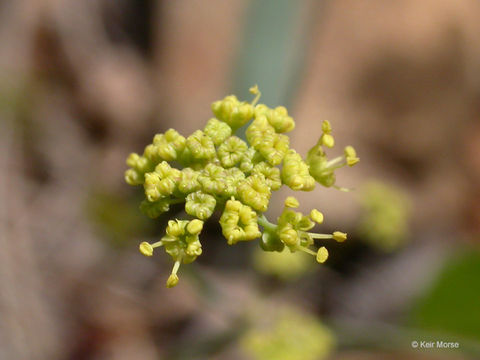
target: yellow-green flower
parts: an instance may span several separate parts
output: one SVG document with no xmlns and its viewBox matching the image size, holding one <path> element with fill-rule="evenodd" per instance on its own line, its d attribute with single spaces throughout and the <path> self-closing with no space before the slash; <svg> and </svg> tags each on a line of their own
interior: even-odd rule
<svg viewBox="0 0 480 360">
<path fill-rule="evenodd" d="M 351 146 L 345 147 L 343 156 L 339 156 L 331 160 L 328 160 L 325 152 L 321 146 L 332 147 L 334 144 L 333 137 L 331 137 L 331 126 L 328 121 L 324 121 L 322 125 L 323 134 L 320 138 L 316 145 L 309 150 L 306 161 L 309 167 L 310 174 L 317 182 L 326 187 L 334 186 L 338 189 L 346 191 L 349 190 L 335 186 L 336 177 L 334 171 L 347 165 L 351 167 L 358 163 L 360 159 L 357 156 L 355 149 Z"/>
<path fill-rule="evenodd" d="M 200 188 L 200 184 L 198 181 L 199 172 L 188 167 L 181 170 L 181 176 L 178 183 L 178 189 L 181 193 L 186 194 L 196 191 Z"/>
<path fill-rule="evenodd" d="M 226 170 L 225 169 L 226 179 L 226 186 L 223 191 L 222 196 L 222 197 L 227 199 L 232 197 L 237 197 L 237 191 L 239 183 L 245 179 L 245 175 L 242 171 L 235 167 L 233 167 Z"/>
<path fill-rule="evenodd" d="M 260 117 L 258 116 L 264 115 L 275 130 L 275 131 L 279 133 L 283 133 L 292 131 L 295 127 L 295 123 L 292 117 L 289 116 L 286 108 L 282 106 L 279 106 L 274 109 L 268 108 L 265 104 L 260 104 L 255 107 L 255 117 Z"/>
<path fill-rule="evenodd" d="M 192 135 L 188 137 L 186 141 L 186 145 L 192 157 L 197 160 L 209 160 L 215 157 L 216 153 L 214 144 L 212 139 L 201 130 L 196 130 Z"/>
<path fill-rule="evenodd" d="M 235 136 L 232 136 L 227 139 L 219 146 L 217 151 L 218 157 L 225 168 L 230 168 L 238 164 L 242 159 L 244 154 L 248 148 L 247 144 L 239 138 Z"/>
<path fill-rule="evenodd" d="M 125 173 L 125 179 L 128 184 L 134 186 L 143 184 L 144 180 L 144 174 L 147 172 L 153 171 L 154 165 L 149 159 L 144 156 L 140 156 L 136 153 L 132 153 L 127 157 L 126 164 L 132 169 L 128 169 Z"/>
<path fill-rule="evenodd" d="M 211 118 L 208 122 L 204 129 L 204 133 L 211 138 L 215 145 L 218 146 L 224 142 L 227 138 L 231 136 L 232 131 L 231 127 L 224 122 L 220 121 L 215 118 Z"/>
<path fill-rule="evenodd" d="M 177 159 L 178 154 L 185 148 L 185 143 L 186 141 L 184 137 L 180 135 L 177 131 L 173 129 L 169 129 L 163 134 L 159 134 L 155 135 L 152 145 L 154 147 L 159 160 L 171 161 Z M 155 158 L 155 156 L 152 157 Z"/>
<path fill-rule="evenodd" d="M 255 148 L 251 147 L 247 149 L 247 150 L 243 155 L 242 159 L 238 167 L 243 173 L 248 174 L 251 172 L 254 166 L 263 160 L 263 158 L 260 154 Z"/>
<path fill-rule="evenodd" d="M 216 195 L 222 195 L 227 185 L 226 180 L 226 174 L 225 169 L 220 166 L 210 163 L 201 171 L 198 177 L 198 180 L 201 186 L 201 189 L 206 193 Z"/>
<path fill-rule="evenodd" d="M 308 165 L 303 161 L 301 157 L 294 149 L 288 151 L 283 160 L 282 174 L 282 182 L 294 190 L 309 191 L 314 190 L 315 184 L 315 180 L 310 174 Z"/>
<path fill-rule="evenodd" d="M 198 191 L 188 195 L 186 199 L 185 209 L 186 213 L 199 219 L 204 220 L 208 219 L 212 215 L 216 205 L 216 200 L 214 196 Z"/>
<path fill-rule="evenodd" d="M 265 115 L 259 115 L 246 130 L 246 137 L 252 147 L 253 147 L 273 166 L 279 165 L 282 161 L 289 148 L 289 140 L 288 136 L 276 133 L 274 128 L 269 123 Z"/>
<path fill-rule="evenodd" d="M 243 204 L 239 201 L 235 200 L 228 200 L 225 206 L 225 209 L 220 219 L 220 224 L 222 228 L 222 232 L 227 241 L 231 245 L 241 241 L 248 241 L 259 237 L 261 234 L 258 227 L 257 218 L 257 214 L 248 206 Z"/>
<path fill-rule="evenodd" d="M 253 117 L 254 111 L 253 106 L 246 102 L 241 102 L 233 95 L 231 95 L 226 97 L 222 100 L 217 101 L 212 104 L 212 110 L 215 115 L 218 119 L 223 121 L 228 124 L 231 128 L 235 130 L 244 125 Z"/>
<path fill-rule="evenodd" d="M 276 134 L 274 129 L 269 123 L 266 117 L 262 115 L 256 118 L 248 127 L 246 131 L 246 137 L 248 141 L 251 146 L 258 150 L 262 146 L 273 146 L 273 140 Z"/>
<path fill-rule="evenodd" d="M 145 174 L 145 181 L 144 185 L 145 193 L 147 200 L 153 202 L 168 196 L 172 194 L 175 189 L 176 185 L 179 181 L 181 176 L 181 172 L 177 169 L 171 167 L 167 162 L 163 161 L 163 162 L 157 165 L 154 172 L 152 172 Z"/>
<path fill-rule="evenodd" d="M 256 211 L 264 212 L 267 210 L 271 193 L 269 186 L 267 185 L 265 177 L 261 174 L 253 174 L 238 184 L 237 194 L 244 204 L 251 206 Z"/>
<path fill-rule="evenodd" d="M 260 174 L 264 176 L 266 183 L 272 191 L 278 190 L 282 185 L 280 173 L 280 169 L 272 166 L 265 162 L 261 162 L 254 166 L 251 174 Z"/>
</svg>

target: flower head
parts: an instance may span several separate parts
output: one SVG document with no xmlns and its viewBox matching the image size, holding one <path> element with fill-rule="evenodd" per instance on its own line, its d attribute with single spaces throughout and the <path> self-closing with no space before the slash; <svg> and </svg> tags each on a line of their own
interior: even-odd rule
<svg viewBox="0 0 480 360">
<path fill-rule="evenodd" d="M 345 147 L 343 156 L 329 160 L 323 148 L 334 147 L 331 124 L 327 121 L 322 122 L 322 133 L 318 142 L 308 153 L 305 161 L 290 145 L 289 137 L 284 134 L 294 129 L 295 123 L 284 106 L 270 107 L 258 103 L 261 93 L 256 85 L 249 89 L 255 97 L 251 103 L 239 101 L 233 94 L 211 104 L 214 117 L 209 119 L 205 127 L 185 138 L 174 129 L 155 135 L 151 144 L 146 146 L 142 155 L 134 153 L 129 155 L 126 162 L 129 168 L 125 173 L 125 181 L 131 185 L 143 185 L 145 197 L 140 206 L 141 211 L 151 218 L 170 212 L 173 204 L 184 203 L 185 213 L 195 218 L 191 220 L 170 219 L 161 240 L 153 243 L 142 242 L 138 248 L 144 256 L 152 256 L 156 248 L 161 247 L 172 257 L 174 264 L 166 285 L 171 288 L 179 283 L 178 270 L 182 263 L 189 264 L 203 253 L 199 237 L 205 221 L 213 216 L 216 209 L 221 211 L 220 223 L 223 234 L 229 244 L 261 238 L 259 242 L 261 249 L 271 252 L 282 252 L 287 246 L 289 254 L 300 251 L 315 256 L 318 262 L 325 262 L 329 253 L 323 245 L 316 250 L 311 248 L 316 240 L 332 239 L 341 242 L 347 238 L 345 233 L 337 231 L 332 234 L 322 234 L 311 232 L 314 225 L 323 223 L 323 214 L 315 208 L 307 215 L 295 210 L 301 206 L 293 195 L 285 200 L 283 211 L 275 224 L 269 222 L 263 213 L 268 210 L 271 194 L 285 185 L 296 191 L 309 191 L 314 189 L 316 182 L 328 187 L 335 186 L 335 170 L 343 166 L 354 166 L 359 160 L 353 146 Z M 235 132 L 253 119 L 245 131 L 246 142 Z"/>
</svg>

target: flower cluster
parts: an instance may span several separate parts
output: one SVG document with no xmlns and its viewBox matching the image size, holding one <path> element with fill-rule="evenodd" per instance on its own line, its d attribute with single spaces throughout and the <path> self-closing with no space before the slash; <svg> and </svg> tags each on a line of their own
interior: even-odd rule
<svg viewBox="0 0 480 360">
<path fill-rule="evenodd" d="M 294 129 L 295 123 L 285 107 L 280 106 L 272 109 L 263 104 L 257 104 L 261 94 L 256 86 L 249 90 L 257 97 L 250 103 L 239 101 L 233 94 L 213 103 L 212 110 L 215 117 L 210 119 L 203 130 L 198 130 L 188 137 L 181 136 L 174 128 L 155 136 L 152 143 L 147 145 L 142 155 L 131 153 L 126 162 L 129 167 L 125 174 L 125 181 L 131 185 L 143 185 L 145 196 L 140 208 L 148 217 L 155 218 L 169 211 L 172 204 L 183 203 L 190 220 L 170 220 L 164 237 L 156 243 L 140 243 L 140 252 L 151 257 L 155 248 L 162 246 L 175 262 L 167 284 L 169 288 L 179 283 L 177 273 L 181 263 L 191 263 L 202 251 L 199 236 L 203 227 L 203 223 L 217 211 L 221 213 L 220 223 L 224 237 L 230 245 L 259 238 L 261 248 L 266 251 L 282 251 L 285 247 L 292 252 L 301 251 L 315 256 L 318 262 L 323 263 L 329 255 L 325 246 L 313 251 L 314 239 L 332 239 L 343 242 L 347 235 L 337 231 L 332 234 L 319 234 L 310 232 L 314 225 L 323 223 L 323 216 L 316 208 L 306 215 L 294 210 L 300 205 L 294 197 L 287 197 L 283 211 L 276 224 L 269 222 L 263 213 L 267 211 L 272 192 L 284 185 L 299 191 L 312 191 L 317 183 L 328 187 L 335 186 L 335 170 L 345 165 L 352 166 L 359 161 L 354 149 L 349 146 L 345 148 L 343 156 L 328 161 L 324 148 L 334 147 L 331 125 L 325 120 L 322 125 L 323 133 L 318 142 L 309 152 L 305 160 L 294 150 L 290 148 L 289 137 L 284 134 Z M 236 130 L 250 122 L 245 133 L 247 142 L 234 135 Z"/>
</svg>

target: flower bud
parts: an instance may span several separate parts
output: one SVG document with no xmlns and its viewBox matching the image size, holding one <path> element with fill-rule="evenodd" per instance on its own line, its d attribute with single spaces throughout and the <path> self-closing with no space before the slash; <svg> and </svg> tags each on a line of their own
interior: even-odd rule
<svg viewBox="0 0 480 360">
<path fill-rule="evenodd" d="M 266 183 L 265 176 L 258 174 L 254 174 L 239 183 L 237 192 L 239 197 L 243 203 L 250 206 L 255 210 L 262 212 L 264 212 L 267 210 L 271 193 L 270 189 Z"/>
<path fill-rule="evenodd" d="M 210 137 L 216 146 L 218 146 L 224 142 L 231 135 L 232 131 L 229 125 L 215 118 L 211 118 L 208 122 L 204 129 L 204 133 Z"/>
<path fill-rule="evenodd" d="M 226 204 L 225 209 L 220 219 L 220 224 L 222 228 L 222 232 L 230 245 L 237 243 L 239 241 L 247 241 L 255 239 L 261 235 L 258 226 L 256 213 L 248 206 L 236 200 L 228 200 Z"/>
<path fill-rule="evenodd" d="M 233 95 L 226 97 L 222 100 L 217 101 L 212 104 L 212 110 L 215 115 L 219 120 L 223 121 L 229 125 L 232 129 L 236 129 L 244 125 L 252 118 L 254 111 L 253 106 L 250 104 L 245 102 L 241 102 Z"/>
<path fill-rule="evenodd" d="M 238 164 L 242 160 L 243 156 L 246 151 L 248 147 L 244 141 L 239 138 L 235 136 L 231 136 L 224 142 L 219 146 L 217 151 L 218 157 L 225 168 L 229 168 L 234 166 Z"/>
<path fill-rule="evenodd" d="M 204 222 L 198 219 L 193 219 L 195 220 L 191 220 L 186 227 L 188 232 L 193 235 L 198 235 L 202 231 Z"/>
<path fill-rule="evenodd" d="M 192 135 L 187 138 L 186 142 L 186 146 L 190 152 L 192 157 L 197 160 L 208 160 L 214 158 L 216 154 L 214 144 L 211 138 L 202 131 L 197 129 Z"/>
<path fill-rule="evenodd" d="M 186 221 L 172 220 L 168 220 L 168 225 L 166 231 L 167 234 L 174 237 L 178 237 L 183 236 L 185 232 L 184 231 L 186 223 Z"/>
<path fill-rule="evenodd" d="M 208 219 L 212 214 L 215 208 L 216 204 L 216 200 L 214 196 L 198 191 L 197 192 L 189 194 L 186 199 L 185 210 L 189 215 L 194 216 L 202 220 Z"/>
<path fill-rule="evenodd" d="M 286 108 L 282 106 L 279 106 L 274 109 L 269 109 L 266 105 L 260 104 L 255 107 L 255 117 L 263 115 L 265 116 L 270 124 L 275 130 L 278 133 L 282 133 L 291 131 L 295 128 L 295 123 L 292 117 L 288 116 L 288 112 Z"/>
<path fill-rule="evenodd" d="M 282 184 L 281 180 L 280 171 L 277 167 L 274 167 L 265 162 L 261 162 L 254 166 L 251 174 L 260 174 L 264 176 L 267 185 L 272 191 L 276 191 L 280 188 Z"/>
<path fill-rule="evenodd" d="M 309 173 L 309 168 L 303 161 L 299 154 L 294 150 L 289 150 L 283 160 L 283 165 L 281 174 L 283 183 L 290 187 L 291 189 L 295 190 L 310 191 L 314 189 L 315 185 L 315 180 Z"/>
</svg>

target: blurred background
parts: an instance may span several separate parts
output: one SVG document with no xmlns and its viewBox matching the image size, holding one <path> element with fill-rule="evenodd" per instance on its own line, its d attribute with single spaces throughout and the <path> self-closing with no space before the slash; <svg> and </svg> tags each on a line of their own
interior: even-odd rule
<svg viewBox="0 0 480 360">
<path fill-rule="evenodd" d="M 280 359 L 480 359 L 480 3 L 475 0 L 316 1 L 270 0 L 193 0 L 5 1 L 0 3 L 0 359 Z M 155 134 L 174 127 L 185 136 L 202 127 L 211 116 L 210 103 L 232 93 L 250 102 L 248 88 L 257 82 L 263 94 L 261 101 L 270 106 L 286 105 L 297 123 L 290 144 L 303 155 L 318 141 L 323 119 L 331 121 L 337 145 L 329 155 L 340 154 L 344 145 L 354 145 L 361 159 L 359 166 L 338 171 L 337 184 L 354 190 L 348 193 L 322 188 L 299 196 L 302 211 L 317 207 L 326 215 L 320 232 L 347 231 L 350 239 L 341 245 L 326 243 L 331 256 L 325 265 L 314 264 L 310 257 L 260 253 L 256 242 L 227 246 L 214 219 L 202 236 L 203 255 L 193 264 L 182 267 L 180 284 L 172 290 L 164 287 L 172 262 L 162 251 L 147 259 L 138 252 L 138 243 L 162 237 L 166 219 L 151 220 L 139 212 L 142 190 L 124 184 L 125 158 L 132 151 L 141 153 Z M 411 341 L 458 341 L 459 349 L 415 349 Z M 274 193 L 268 217 L 274 220 L 289 191 Z"/>
</svg>

